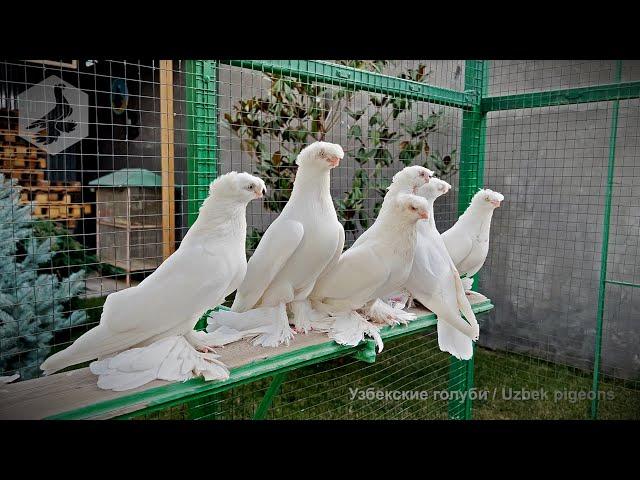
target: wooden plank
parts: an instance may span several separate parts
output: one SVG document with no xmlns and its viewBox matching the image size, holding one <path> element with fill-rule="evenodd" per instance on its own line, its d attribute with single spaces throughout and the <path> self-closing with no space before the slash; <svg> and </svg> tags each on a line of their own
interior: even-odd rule
<svg viewBox="0 0 640 480">
<path fill-rule="evenodd" d="M 20 186 L 22 190 L 28 190 L 34 192 L 62 192 L 67 193 L 78 192 L 82 191 L 80 186 L 61 186 L 41 184 L 40 181 L 38 185 L 22 185 Z"/>
<path fill-rule="evenodd" d="M 200 379 L 194 379 L 187 382 L 167 382 L 157 380 L 136 389 L 123 392 L 100 390 L 96 384 L 96 378 L 87 367 L 36 379 L 0 386 L 0 419 L 40 419 L 91 407 L 91 413 L 74 412 L 66 416 L 70 418 L 110 418 L 143 409 L 151 404 L 161 404 L 167 397 L 183 398 L 201 390 L 205 391 L 246 380 L 242 375 L 256 375 L 265 376 L 282 369 L 282 359 L 286 357 L 289 369 L 308 364 L 314 357 L 327 356 L 322 351 L 323 345 L 334 351 L 340 350 L 339 355 L 346 355 L 360 348 L 338 346 L 323 333 L 311 332 L 305 335 L 296 335 L 289 346 L 280 346 L 276 348 L 256 347 L 245 341 L 235 342 L 217 350 L 220 358 L 230 369 L 231 378 L 225 382 L 204 382 Z M 405 326 L 382 327 L 380 333 L 385 340 L 419 332 L 436 325 L 435 315 L 424 308 L 409 309 L 419 317 Z M 493 307 L 488 299 L 479 293 L 470 299 L 476 313 L 489 310 Z M 91 406 L 106 402 L 115 402 L 97 409 Z M 166 391 L 169 386 L 172 392 Z"/>
<path fill-rule="evenodd" d="M 42 158 L 30 157 L 25 157 L 23 154 L 18 156 L 0 156 L 0 163 L 3 169 L 14 169 L 19 168 L 42 169 L 46 168 L 46 159 Z"/>
<path fill-rule="evenodd" d="M 175 186 L 174 175 L 175 171 L 174 164 L 174 131 L 173 108 L 173 76 L 171 60 L 160 60 L 160 112 L 161 148 L 162 206 L 163 259 L 167 258 L 175 251 Z"/>
</svg>

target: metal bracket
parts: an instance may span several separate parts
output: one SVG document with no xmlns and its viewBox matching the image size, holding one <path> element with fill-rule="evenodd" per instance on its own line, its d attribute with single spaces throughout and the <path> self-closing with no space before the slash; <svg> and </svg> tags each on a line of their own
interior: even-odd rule
<svg viewBox="0 0 640 480">
<path fill-rule="evenodd" d="M 375 363 L 377 354 L 375 341 L 371 339 L 366 339 L 364 344 L 362 346 L 353 356 L 355 359 L 368 363 Z"/>
</svg>

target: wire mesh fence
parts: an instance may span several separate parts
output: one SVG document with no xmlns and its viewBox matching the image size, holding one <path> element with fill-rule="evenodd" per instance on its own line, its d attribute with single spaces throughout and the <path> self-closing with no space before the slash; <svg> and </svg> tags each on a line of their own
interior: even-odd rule
<svg viewBox="0 0 640 480">
<path fill-rule="evenodd" d="M 507 197 L 493 219 L 489 256 L 480 276 L 480 291 L 492 299 L 496 309 L 484 319 L 475 364 L 476 388 L 493 390 L 504 386 L 593 391 L 595 370 L 599 389 L 615 391 L 615 399 L 600 402 L 600 418 L 635 418 L 640 411 L 638 337 L 640 267 L 638 247 L 639 221 L 638 98 L 586 102 L 572 90 L 640 80 L 640 63 L 629 61 L 529 61 L 335 60 L 328 62 L 139 60 L 0 61 L 0 124 L 3 183 L 0 195 L 0 234 L 3 278 L 0 311 L 0 374 L 36 378 L 40 362 L 97 324 L 106 295 L 139 283 L 173 252 L 195 218 L 210 181 L 227 171 L 248 171 L 266 180 L 268 191 L 264 201 L 249 204 L 247 250 L 250 256 L 265 230 L 287 201 L 295 174 L 295 156 L 308 142 L 324 140 L 341 144 L 347 156 L 331 176 L 331 189 L 339 219 L 346 229 L 346 248 L 374 221 L 392 175 L 405 165 L 424 164 L 455 187 L 436 203 L 435 220 L 441 232 L 452 226 L 474 189 L 484 184 Z M 266 418 L 447 418 L 453 405 L 446 399 L 357 400 L 350 389 L 446 391 L 457 381 L 469 388 L 466 362 L 452 362 L 438 349 L 434 331 L 391 342 L 373 365 L 346 357 L 290 372 L 266 413 Z M 145 416 L 149 418 L 253 418 L 272 382 L 268 378 Z M 533 409 L 494 399 L 473 403 L 476 418 L 588 418 L 592 400 L 544 403 Z M 561 104 L 551 104 L 537 94 L 548 90 L 573 91 Z M 483 111 L 484 97 L 520 96 L 504 110 L 498 100 Z M 606 277 L 601 264 L 605 244 Z"/>
<path fill-rule="evenodd" d="M 616 384 L 631 388 L 633 418 L 640 410 L 637 394 L 640 374 L 636 345 L 638 338 L 638 290 L 627 285 L 602 283 L 603 279 L 637 285 L 639 257 L 637 238 L 638 225 L 638 119 L 640 114 L 636 99 L 497 111 L 487 113 L 485 183 L 505 194 L 506 201 L 492 232 L 493 245 L 482 273 L 482 290 L 495 301 L 496 309 L 488 315 L 483 326 L 483 344 L 492 348 L 520 353 L 522 362 L 503 371 L 503 381 L 516 379 L 530 387 L 551 389 L 560 379 L 577 389 L 595 395 L 591 381 L 596 369 L 609 382 L 600 389 L 601 397 Z M 490 94 L 531 94 L 548 89 L 585 87 L 622 81 L 638 81 L 638 62 L 516 62 L 498 61 L 490 63 Z M 603 414 L 617 419 L 616 406 L 627 402 L 630 392 L 616 390 L 618 398 L 600 402 Z M 603 301 L 601 363 L 596 365 L 598 354 L 598 300 Z M 591 413 L 591 400 L 583 400 L 569 418 L 587 418 Z M 611 215 L 606 215 L 608 171 L 613 161 Z M 605 222 L 611 224 L 608 239 L 604 235 Z M 530 379 L 526 374 L 533 370 L 539 372 Z M 606 274 L 600 267 L 605 255 Z"/>
<path fill-rule="evenodd" d="M 451 388 L 456 386 L 456 380 L 451 384 L 449 359 L 447 355 L 439 351 L 435 332 L 429 332 L 389 342 L 374 364 L 364 364 L 352 357 L 345 357 L 290 371 L 262 418 L 283 420 L 362 419 L 447 419 L 454 398 Z M 251 419 L 255 417 L 261 403 L 274 377 L 268 378 L 173 407 L 133 417 L 139 419 L 153 419 L 174 418 L 198 420 L 207 419 Z"/>
</svg>

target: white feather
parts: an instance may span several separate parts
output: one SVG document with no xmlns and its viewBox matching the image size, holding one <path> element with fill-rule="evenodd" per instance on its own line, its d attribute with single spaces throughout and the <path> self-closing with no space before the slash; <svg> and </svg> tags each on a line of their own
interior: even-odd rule
<svg viewBox="0 0 640 480">
<path fill-rule="evenodd" d="M 111 358 L 107 363 L 94 363 L 96 371 L 108 367 L 110 374 L 100 381 L 101 388 L 132 388 L 153 379 L 151 373 L 161 366 L 167 377 L 175 378 L 177 366 L 170 363 L 181 361 L 196 362 L 196 354 L 184 349 L 174 350 L 182 341 L 174 344 L 170 351 L 166 349 L 172 344 L 161 340 L 178 336 L 199 348 L 203 346 L 193 329 L 198 319 L 206 309 L 219 304 L 240 284 L 246 271 L 245 239 L 246 235 L 246 204 L 262 195 L 265 189 L 263 181 L 246 173 L 231 172 L 219 178 L 211 184 L 210 195 L 204 202 L 196 221 L 184 237 L 179 248 L 148 277 L 137 286 L 109 295 L 105 303 L 99 325 L 84 334 L 66 349 L 51 356 L 40 367 L 48 374 L 71 365 L 98 358 L 110 357 L 131 348 L 136 349 Z M 207 366 L 207 375 L 212 376 L 211 367 Z M 185 357 L 181 359 L 173 353 L 180 353 Z M 122 379 L 118 379 L 115 372 L 122 375 Z M 142 351 L 136 348 L 150 346 Z"/>
<path fill-rule="evenodd" d="M 420 188 L 427 184 L 433 176 L 433 171 L 421 166 L 414 165 L 406 167 L 394 175 L 385 198 L 386 202 L 381 207 L 380 214 L 384 214 L 392 205 L 391 199 L 396 198 L 400 195 L 407 194 L 416 194 Z M 365 311 L 365 315 L 373 321 L 377 323 L 385 323 L 390 325 L 403 324 L 415 319 L 416 315 L 401 311 L 403 307 L 397 308 L 380 300 L 375 302 Z M 368 229 L 358 238 L 354 244 L 355 247 L 366 241 L 370 234 Z"/>
<path fill-rule="evenodd" d="M 440 349 L 462 359 L 470 359 L 472 354 L 472 340 L 478 339 L 479 327 L 463 288 L 457 271 L 437 229 L 433 217 L 433 201 L 449 190 L 450 185 L 442 180 L 435 179 L 418 192 L 429 202 L 430 217 L 427 222 L 421 222 L 418 226 L 416 251 L 410 276 L 405 285 L 412 296 L 437 316 L 438 337 Z M 465 315 L 467 321 L 461 316 L 461 312 Z"/>
<path fill-rule="evenodd" d="M 472 277 L 482 268 L 488 253 L 491 221 L 494 211 L 504 199 L 503 195 L 488 189 L 483 189 L 475 194 L 464 214 L 460 216 L 456 224 L 442 234 L 442 238 L 449 253 L 460 274 Z M 465 291 L 471 290 L 470 279 L 465 282 Z"/>
<path fill-rule="evenodd" d="M 197 351 L 187 340 L 184 336 L 180 335 L 161 339 L 145 347 L 127 350 L 112 357 L 90 363 L 90 371 L 99 376 L 98 387 L 102 389 L 121 391 L 136 388 L 156 379 L 170 381 L 185 381 L 202 375 L 207 380 L 226 380 L 229 376 L 228 370 L 221 362 L 217 360 L 218 356 Z"/>
<path fill-rule="evenodd" d="M 351 248 L 344 252 L 336 264 L 316 285 L 310 296 L 312 306 L 318 311 L 340 319 L 331 326 L 331 336 L 338 342 L 353 346 L 360 336 L 357 332 L 375 334 L 376 330 L 353 311 L 363 308 L 367 311 L 377 298 L 387 295 L 403 286 L 411 270 L 416 242 L 416 223 L 427 214 L 428 204 L 423 198 L 409 194 L 386 197 L 377 219 L 371 227 L 354 244 Z"/>
<path fill-rule="evenodd" d="M 407 324 L 407 323 L 416 319 L 416 315 L 412 313 L 406 312 L 401 309 L 391 305 L 380 299 L 377 299 L 364 314 L 375 323 L 384 323 L 390 325 Z"/>
<path fill-rule="evenodd" d="M 232 310 L 237 313 L 235 326 L 229 323 L 225 325 L 245 333 L 244 337 L 256 337 L 256 327 L 260 332 L 254 340 L 255 345 L 272 346 L 289 342 L 293 335 L 286 312 L 287 305 L 297 314 L 304 314 L 305 308 L 294 304 L 306 302 L 309 293 L 322 273 L 336 261 L 342 251 L 344 240 L 344 230 L 337 218 L 330 192 L 330 171 L 345 154 L 339 145 L 325 142 L 315 142 L 301 151 L 296 161 L 299 165 L 291 196 L 278 218 L 269 226 L 249 262 L 245 279 L 237 291 Z M 231 318 L 228 313 L 217 312 L 214 316 L 214 324 L 208 327 L 209 332 L 216 331 L 216 318 Z M 294 318 L 293 321 L 303 329 L 308 326 L 308 318 Z M 236 337 L 225 330 L 219 339 Z M 252 313 L 247 313 L 258 307 L 274 307 Z M 242 320 L 244 313 L 250 316 L 248 323 Z M 260 314 L 257 325 L 255 313 Z M 244 330 L 246 324 L 251 324 L 251 328 Z"/>
</svg>

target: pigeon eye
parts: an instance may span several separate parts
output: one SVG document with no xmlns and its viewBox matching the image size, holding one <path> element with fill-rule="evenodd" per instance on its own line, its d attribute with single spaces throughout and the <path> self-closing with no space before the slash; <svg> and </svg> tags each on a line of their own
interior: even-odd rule
<svg viewBox="0 0 640 480">
<path fill-rule="evenodd" d="M 413 211 L 417 210 L 416 207 L 412 206 L 408 207 L 411 208 L 409 209 Z"/>
<path fill-rule="evenodd" d="M 248 191 L 249 190 L 253 190 L 254 186 L 255 185 L 251 184 L 247 186 Z"/>
</svg>

